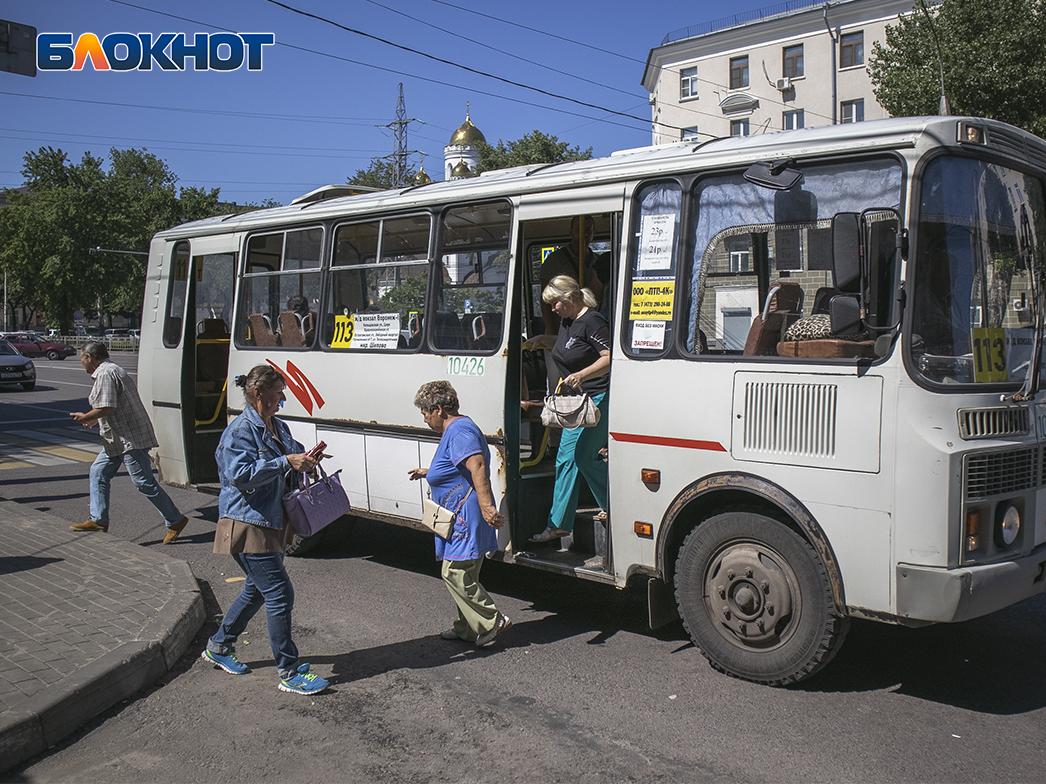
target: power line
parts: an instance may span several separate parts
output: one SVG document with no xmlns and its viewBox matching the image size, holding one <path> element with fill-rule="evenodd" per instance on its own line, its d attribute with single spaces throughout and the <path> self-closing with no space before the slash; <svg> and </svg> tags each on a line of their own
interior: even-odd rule
<svg viewBox="0 0 1046 784">
<path fill-rule="evenodd" d="M 433 2 L 498 22 L 546 36 L 646 66 L 648 62 L 619 52 L 600 47 L 578 40 L 510 20 L 488 14 L 444 0 L 432 0 Z M 835 121 L 831 116 L 812 111 L 800 106 L 793 106 L 779 100 L 758 95 L 757 98 L 790 109 L 801 109 L 811 115 Z M 728 91 L 732 90 L 729 86 L 698 76 L 697 81 Z M 661 66 L 659 70 L 678 75 L 680 71 L 667 66 Z M 681 109 L 689 107 L 676 106 Z M 708 115 L 721 119 L 716 115 Z"/>
<path fill-rule="evenodd" d="M 641 97 L 634 93 L 575 74 L 569 73 L 540 62 L 507 51 L 478 40 L 411 15 L 376 0 L 364 0 L 369 3 L 419 23 L 498 53 L 505 56 L 528 63 L 561 75 L 580 80 L 589 84 L 622 94 L 632 98 Z"/>
<path fill-rule="evenodd" d="M 550 97 L 640 122 L 648 122 L 647 118 L 637 116 L 540 88 L 450 60 L 346 25 L 329 18 L 303 10 L 277 0 L 266 0 L 266 2 L 298 15 L 328 24 L 349 33 L 380 42 L 384 44 L 467 72 Z"/>
<path fill-rule="evenodd" d="M 317 152 L 327 152 L 342 153 L 349 152 L 372 153 L 380 153 L 384 150 L 364 148 L 347 148 L 307 147 L 283 145 L 267 145 L 245 144 L 237 142 L 213 142 L 176 139 L 163 139 L 136 137 L 128 137 L 86 134 L 52 130 L 5 128 L 0 127 L 0 132 L 31 134 L 49 134 L 87 138 L 148 142 L 182 144 L 196 144 L 216 146 L 231 146 L 248 149 L 307 150 Z"/>
<path fill-rule="evenodd" d="M 151 149 L 158 150 L 179 151 L 197 153 L 249 155 L 261 155 L 273 157 L 337 159 L 354 160 L 369 160 L 374 156 L 344 155 L 327 153 L 321 154 L 313 154 L 303 153 L 299 154 L 264 151 L 204 149 L 195 148 L 175 147 L 160 145 L 151 147 Z M 4 139 L 27 142 L 35 144 L 44 143 L 72 146 L 88 147 L 97 146 L 97 143 L 83 142 L 70 139 L 59 139 L 48 137 L 27 138 L 0 134 L 0 139 Z M 106 145 L 112 148 L 125 150 L 138 148 L 125 145 Z"/>
<path fill-rule="evenodd" d="M 366 62 L 294 44 L 277 41 L 277 45 L 360 66 L 451 88 L 562 114 L 593 120 L 633 130 L 647 131 L 647 128 L 640 128 L 607 118 L 600 118 L 561 108 L 538 103 L 441 80 Z M 158 15 L 190 22 L 219 30 L 225 30 L 229 28 L 160 11 L 122 0 L 108 0 L 111 2 L 149 12 Z M 649 120 L 641 117 L 643 124 L 648 124 Z"/>
</svg>

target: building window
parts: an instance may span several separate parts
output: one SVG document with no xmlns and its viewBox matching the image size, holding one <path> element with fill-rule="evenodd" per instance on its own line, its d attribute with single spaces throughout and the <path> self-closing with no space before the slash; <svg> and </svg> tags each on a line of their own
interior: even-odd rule
<svg viewBox="0 0 1046 784">
<path fill-rule="evenodd" d="M 730 273 L 748 273 L 752 271 L 751 250 L 741 250 L 739 251 L 730 251 L 729 262 Z"/>
<path fill-rule="evenodd" d="M 858 99 L 856 100 L 841 102 L 841 123 L 854 123 L 864 121 L 864 99 Z"/>
<path fill-rule="evenodd" d="M 690 127 L 681 128 L 680 139 L 684 141 L 697 139 L 699 134 L 697 125 Z"/>
<path fill-rule="evenodd" d="M 805 123 L 804 110 L 783 111 L 782 118 L 782 130 L 793 130 L 805 128 Z"/>
<path fill-rule="evenodd" d="M 698 89 L 697 66 L 682 68 L 680 71 L 680 99 L 694 98 L 698 97 Z"/>
<path fill-rule="evenodd" d="M 863 30 L 857 32 L 842 34 L 840 41 L 840 67 L 845 68 L 864 64 Z"/>
<path fill-rule="evenodd" d="M 737 89 L 749 87 L 749 59 L 747 55 L 730 59 L 730 89 Z"/>
<path fill-rule="evenodd" d="M 783 47 L 783 77 L 795 78 L 804 76 L 804 48 L 802 44 Z"/>
<path fill-rule="evenodd" d="M 730 135 L 734 137 L 746 137 L 749 135 L 750 123 L 749 119 L 743 119 L 741 120 L 732 120 L 730 126 Z"/>
</svg>

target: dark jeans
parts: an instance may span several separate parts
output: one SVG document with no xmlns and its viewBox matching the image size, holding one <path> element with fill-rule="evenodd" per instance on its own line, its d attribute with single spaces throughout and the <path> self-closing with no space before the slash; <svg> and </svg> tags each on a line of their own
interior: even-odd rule
<svg viewBox="0 0 1046 784">
<path fill-rule="evenodd" d="M 236 640 L 262 605 L 266 607 L 268 634 L 277 669 L 281 677 L 291 677 L 296 670 L 299 654 L 291 636 L 291 615 L 294 599 L 294 590 L 283 563 L 283 555 L 278 553 L 260 554 L 237 554 L 233 556 L 246 575 L 246 582 L 241 593 L 228 609 L 219 628 L 208 641 L 207 649 L 225 655 L 233 650 Z"/>
</svg>

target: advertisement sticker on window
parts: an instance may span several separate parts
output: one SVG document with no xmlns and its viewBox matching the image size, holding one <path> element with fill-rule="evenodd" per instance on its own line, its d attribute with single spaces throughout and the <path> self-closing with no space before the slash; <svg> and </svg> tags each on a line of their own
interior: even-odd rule
<svg viewBox="0 0 1046 784">
<path fill-rule="evenodd" d="M 660 350 L 664 348 L 666 325 L 666 321 L 635 321 L 633 325 L 631 349 L 647 349 Z"/>
<path fill-rule="evenodd" d="M 673 308 L 675 280 L 634 280 L 632 286 L 629 313 L 629 319 L 633 321 L 642 320 L 671 321 L 673 317 Z"/>
<path fill-rule="evenodd" d="M 642 216 L 638 266 L 638 271 L 670 270 L 672 265 L 672 254 L 676 214 L 651 214 Z"/>
</svg>

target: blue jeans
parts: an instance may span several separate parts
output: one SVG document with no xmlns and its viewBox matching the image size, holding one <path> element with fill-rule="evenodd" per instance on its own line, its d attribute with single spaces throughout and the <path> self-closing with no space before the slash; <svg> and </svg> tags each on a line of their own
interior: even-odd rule
<svg viewBox="0 0 1046 784">
<path fill-rule="evenodd" d="M 90 467 L 90 518 L 105 526 L 109 526 L 109 501 L 111 480 L 115 477 L 122 462 L 126 467 L 129 475 L 138 490 L 145 495 L 161 514 L 167 527 L 177 523 L 183 517 L 172 500 L 155 479 L 148 451 L 143 449 L 128 451 L 122 455 L 110 456 L 103 449 Z"/>
<path fill-rule="evenodd" d="M 219 628 L 207 643 L 207 649 L 217 654 L 228 654 L 233 650 L 236 640 L 263 604 L 266 608 L 268 633 L 277 670 L 281 677 L 291 677 L 295 672 L 299 657 L 298 650 L 291 637 L 291 616 L 294 599 L 294 590 L 283 563 L 283 555 L 279 553 L 249 554 L 238 553 L 233 556 L 246 576 L 246 582 L 240 594 L 228 609 Z"/>
<path fill-rule="evenodd" d="M 604 510 L 608 510 L 608 464 L 599 458 L 599 450 L 608 443 L 608 393 L 602 392 L 591 396 L 600 412 L 600 422 L 595 427 L 563 429 L 557 454 L 555 481 L 549 523 L 550 527 L 573 531 L 580 490 L 580 481 L 583 476 L 591 490 L 597 504 Z"/>
</svg>

